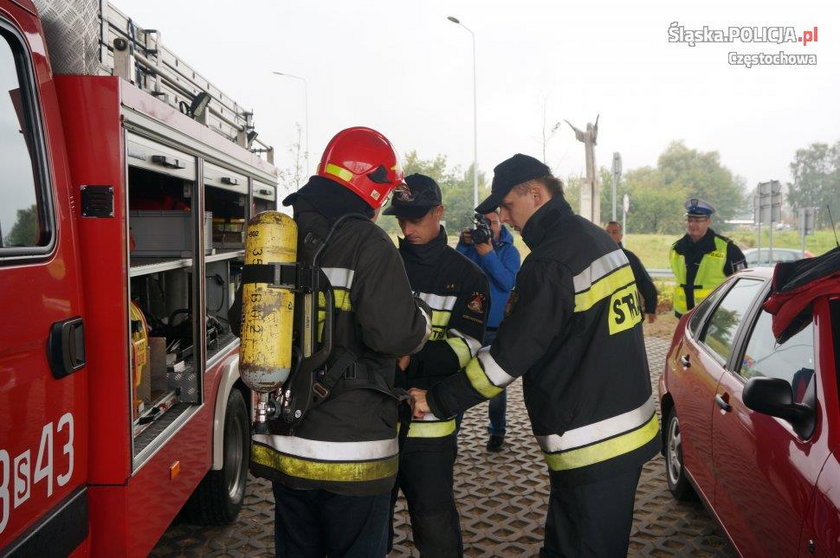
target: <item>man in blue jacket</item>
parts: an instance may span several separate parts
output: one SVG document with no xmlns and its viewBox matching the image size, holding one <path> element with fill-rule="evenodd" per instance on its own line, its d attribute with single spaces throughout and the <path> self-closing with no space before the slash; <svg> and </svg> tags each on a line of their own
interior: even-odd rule
<svg viewBox="0 0 840 558">
<path fill-rule="evenodd" d="M 499 214 L 495 211 L 484 215 L 489 222 L 492 238 L 483 243 L 474 243 L 471 232 L 467 230 L 463 231 L 456 249 L 477 264 L 487 276 L 490 286 L 491 305 L 483 346 L 491 345 L 496 336 L 496 331 L 503 318 L 506 305 L 511 292 L 515 284 L 516 275 L 520 267 L 520 255 L 513 242 L 513 236 L 501 223 Z M 486 446 L 488 451 L 497 452 L 502 451 L 506 429 L 506 391 L 502 391 L 499 395 L 489 401 L 489 439 Z"/>
</svg>

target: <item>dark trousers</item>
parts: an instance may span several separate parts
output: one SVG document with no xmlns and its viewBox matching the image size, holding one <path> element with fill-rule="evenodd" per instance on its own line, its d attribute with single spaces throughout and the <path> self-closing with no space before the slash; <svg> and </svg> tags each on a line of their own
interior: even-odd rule
<svg viewBox="0 0 840 558">
<path fill-rule="evenodd" d="M 277 558 L 359 558 L 384 557 L 387 553 L 390 498 L 388 493 L 370 496 L 353 496 L 341 495 L 321 490 L 297 490 L 288 488 L 277 482 L 273 482 L 273 490 L 276 504 L 275 523 L 275 548 Z"/>
<path fill-rule="evenodd" d="M 488 411 L 489 424 L 488 431 L 491 436 L 497 436 L 504 437 L 506 432 L 506 390 L 503 390 L 499 395 L 489 400 Z M 496 330 L 486 330 L 483 342 L 483 346 L 488 346 L 492 344 L 496 336 Z"/>
<path fill-rule="evenodd" d="M 624 558 L 627 554 L 630 533 L 632 525 L 635 494 L 641 471 L 641 467 L 602 480 L 586 484 L 564 482 L 561 475 L 550 473 L 551 487 L 548 516 L 546 521 L 544 546 L 540 552 L 540 557 L 575 557 Z"/>
<path fill-rule="evenodd" d="M 453 489 L 453 471 L 457 450 L 457 439 L 455 434 L 441 438 L 406 438 L 400 453 L 400 463 L 397 482 L 392 493 L 392 509 L 400 489 L 406 497 L 415 545 L 423 558 L 460 558 L 464 553 L 458 513 L 455 503 Z M 393 525 L 390 533 L 393 538 Z"/>
<path fill-rule="evenodd" d="M 497 436 L 504 437 L 506 433 L 506 390 L 503 390 L 500 394 L 489 400 L 488 409 L 489 420 L 488 433 L 492 436 Z"/>
</svg>

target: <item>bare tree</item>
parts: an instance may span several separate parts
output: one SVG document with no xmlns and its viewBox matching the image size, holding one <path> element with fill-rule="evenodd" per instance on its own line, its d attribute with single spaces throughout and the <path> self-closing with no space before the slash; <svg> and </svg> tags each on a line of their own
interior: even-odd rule
<svg viewBox="0 0 840 558">
<path fill-rule="evenodd" d="M 542 161 L 546 164 L 548 164 L 547 157 L 547 145 L 560 128 L 562 124 L 558 121 L 552 126 L 550 130 L 547 130 L 547 101 L 544 100 L 543 105 L 543 120 L 541 144 L 542 144 Z"/>
<path fill-rule="evenodd" d="M 302 147 L 302 129 L 300 123 L 295 123 L 296 133 L 296 140 L 288 146 L 287 151 L 290 156 L 291 165 L 278 170 L 278 180 L 281 187 L 286 191 L 297 191 L 303 184 L 301 183 L 308 178 L 305 174 L 310 170 L 304 168 L 305 154 Z"/>
</svg>

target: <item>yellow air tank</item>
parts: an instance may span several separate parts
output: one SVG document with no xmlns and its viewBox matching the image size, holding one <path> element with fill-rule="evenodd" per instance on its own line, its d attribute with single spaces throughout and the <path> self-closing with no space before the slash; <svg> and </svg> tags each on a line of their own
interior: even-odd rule
<svg viewBox="0 0 840 558">
<path fill-rule="evenodd" d="M 244 383 L 253 391 L 265 393 L 278 389 L 289 376 L 292 363 L 292 337 L 294 317 L 294 293 L 290 289 L 274 287 L 267 283 L 244 283 L 243 288 L 240 374 Z M 294 263 L 297 256 L 297 225 L 291 217 L 276 211 L 267 211 L 258 214 L 248 222 L 245 256 L 245 265 L 284 263 Z"/>
</svg>

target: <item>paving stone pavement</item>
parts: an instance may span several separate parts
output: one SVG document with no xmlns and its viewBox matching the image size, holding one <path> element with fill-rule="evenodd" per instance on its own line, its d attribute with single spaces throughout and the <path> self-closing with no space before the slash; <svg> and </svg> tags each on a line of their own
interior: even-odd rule
<svg viewBox="0 0 840 558">
<path fill-rule="evenodd" d="M 533 437 L 522 398 L 521 382 L 515 382 L 508 390 L 508 433 L 505 451 L 495 454 L 485 451 L 487 404 L 479 405 L 466 413 L 459 439 L 459 453 L 455 469 L 457 503 L 459 507 L 466 557 L 505 557 L 538 556 L 542 536 L 549 488 L 544 461 Z M 659 456 L 644 467 L 637 493 L 633 526 L 628 556 L 668 556 L 727 557 L 736 555 L 720 530 L 699 502 L 679 503 L 672 499 L 665 482 L 663 458 Z M 151 557 L 273 557 L 273 497 L 269 482 L 251 477 L 244 507 L 237 522 L 229 526 L 212 528 L 176 522 L 169 528 L 151 553 Z M 405 502 L 402 498 L 398 501 L 395 519 L 396 537 L 392 558 L 419 556 L 413 545 Z M 654 394 L 668 344 L 667 340 L 648 338 L 647 345 Z"/>
</svg>

